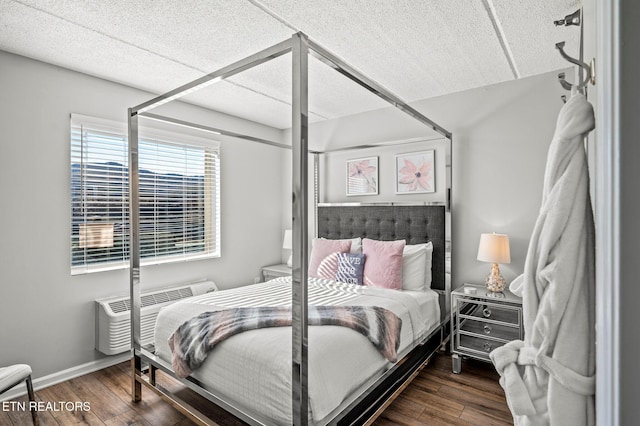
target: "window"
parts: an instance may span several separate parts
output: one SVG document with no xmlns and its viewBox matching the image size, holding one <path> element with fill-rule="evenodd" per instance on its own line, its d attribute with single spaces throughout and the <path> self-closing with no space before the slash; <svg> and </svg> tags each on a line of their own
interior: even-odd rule
<svg viewBox="0 0 640 426">
<path fill-rule="evenodd" d="M 145 131 L 141 128 L 139 138 L 140 234 L 141 261 L 142 265 L 220 256 L 219 150 L 217 142 L 162 130 Z M 129 261 L 128 153 L 126 126 L 107 121 L 73 114 L 71 120 L 71 267 L 73 274 L 128 267 Z"/>
</svg>

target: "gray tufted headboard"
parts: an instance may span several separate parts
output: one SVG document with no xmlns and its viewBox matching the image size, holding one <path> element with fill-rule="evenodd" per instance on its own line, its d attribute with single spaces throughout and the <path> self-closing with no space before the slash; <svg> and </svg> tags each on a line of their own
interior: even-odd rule
<svg viewBox="0 0 640 426">
<path fill-rule="evenodd" d="M 381 240 L 398 240 L 405 239 L 408 244 L 419 244 L 431 241 L 434 247 L 432 263 L 432 289 L 439 290 L 445 290 L 445 206 L 441 205 L 341 205 L 318 205 L 318 236 L 331 239 L 339 239 L 360 237 Z"/>
</svg>

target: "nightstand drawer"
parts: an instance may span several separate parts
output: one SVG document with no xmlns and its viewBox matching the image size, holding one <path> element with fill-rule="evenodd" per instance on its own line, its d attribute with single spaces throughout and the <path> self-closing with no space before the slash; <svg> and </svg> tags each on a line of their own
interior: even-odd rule
<svg viewBox="0 0 640 426">
<path fill-rule="evenodd" d="M 496 348 L 502 346 L 507 342 L 468 335 L 460 333 L 458 336 L 459 338 L 459 343 L 457 349 L 459 352 L 478 357 L 489 359 L 489 353 Z"/>
<path fill-rule="evenodd" d="M 520 338 L 520 328 L 517 326 L 511 327 L 509 326 L 472 319 L 468 319 L 461 321 L 460 328 L 460 332 L 467 334 L 471 334 L 482 338 L 487 337 L 504 340 L 505 342 L 518 339 Z"/>
<path fill-rule="evenodd" d="M 460 300 L 464 303 L 468 303 L 469 307 L 468 311 L 460 315 L 463 318 L 469 318 L 481 320 L 492 323 L 497 323 L 508 324 L 516 326 L 520 326 L 521 317 L 520 314 L 521 310 L 520 307 L 511 307 L 507 305 L 500 305 L 495 303 L 485 302 L 480 302 L 473 300 Z"/>
</svg>

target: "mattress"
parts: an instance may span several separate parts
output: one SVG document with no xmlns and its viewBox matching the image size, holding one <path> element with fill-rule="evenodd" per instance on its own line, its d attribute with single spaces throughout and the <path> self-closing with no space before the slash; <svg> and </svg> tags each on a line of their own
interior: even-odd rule
<svg viewBox="0 0 640 426">
<path fill-rule="evenodd" d="M 291 424 L 291 377 L 292 373 L 291 348 L 291 327 L 275 327 L 244 332 L 229 338 L 215 347 L 201 367 L 191 375 L 214 390 L 217 396 L 257 418 L 265 424 Z M 310 423 L 318 425 L 324 424 L 343 405 L 366 385 L 392 365 L 375 348 L 366 337 L 351 329 L 337 326 L 310 326 L 308 349 L 308 384 Z M 400 359 L 439 326 L 440 314 L 437 292 L 431 291 L 401 291 L 347 284 L 323 279 L 309 278 L 308 297 L 310 305 L 346 305 L 379 306 L 390 310 L 402 319 L 401 339 L 398 354 Z M 159 313 L 155 328 L 155 341 L 156 355 L 168 362 L 172 358 L 167 339 L 183 322 L 203 312 L 246 306 L 289 306 L 291 302 L 291 277 L 284 277 L 266 282 L 207 294 L 186 299 L 164 308 Z"/>
</svg>

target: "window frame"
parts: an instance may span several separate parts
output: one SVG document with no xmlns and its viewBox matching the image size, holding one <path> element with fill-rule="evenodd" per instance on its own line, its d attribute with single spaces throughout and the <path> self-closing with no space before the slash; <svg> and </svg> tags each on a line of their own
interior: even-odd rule
<svg viewBox="0 0 640 426">
<path fill-rule="evenodd" d="M 221 153 L 219 140 L 212 138 L 210 132 L 203 137 L 203 132 L 174 125 L 154 122 L 154 125 L 141 126 L 139 139 L 142 144 L 158 144 L 164 147 L 172 145 L 186 151 L 190 148 L 203 149 L 211 153 L 206 155 L 203 168 L 214 175 L 206 179 L 205 188 L 210 184 L 210 209 L 205 208 L 205 234 L 203 241 L 205 245 L 210 244 L 210 248 L 205 248 L 204 252 L 158 254 L 156 246 L 151 256 L 141 257 L 141 266 L 195 261 L 205 259 L 219 258 L 221 254 L 221 239 L 220 224 L 221 208 L 220 201 Z M 70 152 L 69 159 L 70 163 L 69 194 L 70 220 L 69 239 L 70 258 L 69 263 L 71 275 L 75 275 L 130 268 L 129 231 L 128 155 L 123 165 L 124 173 L 123 189 L 126 185 L 127 191 L 123 191 L 123 231 L 122 236 L 123 242 L 122 255 L 118 260 L 87 263 L 86 254 L 82 260 L 82 264 L 74 265 L 74 239 L 80 239 L 80 233 L 74 234 L 74 204 L 73 171 L 75 155 L 77 150 L 74 146 L 74 128 L 85 126 L 91 131 L 106 133 L 109 132 L 122 138 L 126 153 L 128 142 L 128 135 L 126 123 L 72 113 L 69 122 Z M 157 232 L 155 220 L 159 217 L 154 213 L 153 232 Z M 139 163 L 139 170 L 143 169 L 146 165 Z M 179 131 L 174 130 L 179 127 Z"/>
</svg>

